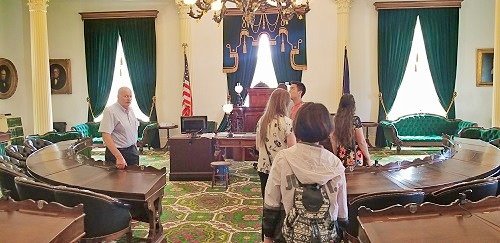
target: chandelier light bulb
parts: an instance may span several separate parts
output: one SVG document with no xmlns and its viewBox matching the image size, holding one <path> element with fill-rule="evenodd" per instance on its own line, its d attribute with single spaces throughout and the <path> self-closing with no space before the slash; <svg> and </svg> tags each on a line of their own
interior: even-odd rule
<svg viewBox="0 0 500 243">
<path fill-rule="evenodd" d="M 211 10 L 218 11 L 220 11 L 221 10 L 223 6 L 221 0 L 217 0 L 211 3 Z"/>
<path fill-rule="evenodd" d="M 188 5 L 192 5 L 195 4 L 196 0 L 183 0 L 184 4 Z"/>
</svg>

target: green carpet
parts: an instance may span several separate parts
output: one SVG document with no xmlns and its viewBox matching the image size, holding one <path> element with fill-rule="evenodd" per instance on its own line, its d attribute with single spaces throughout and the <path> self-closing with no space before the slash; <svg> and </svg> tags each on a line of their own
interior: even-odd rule
<svg viewBox="0 0 500 243">
<path fill-rule="evenodd" d="M 163 203 L 163 212 L 161 219 L 165 234 L 165 242 L 260 242 L 262 203 L 259 178 L 252 166 L 252 162 L 234 162 L 230 169 L 231 183 L 226 191 L 224 187 L 217 187 L 211 188 L 210 182 L 200 182 L 196 181 L 190 182 L 167 181 Z M 399 154 L 394 150 L 370 150 L 372 158 L 382 164 L 400 160 L 411 160 L 424 157 L 439 150 L 439 148 L 430 148 L 417 150 L 402 150 Z M 166 167 L 169 172 L 169 154 L 162 151 L 146 150 L 140 157 L 140 165 L 152 165 L 157 168 Z M 134 223 L 133 230 L 134 242 L 140 242 L 139 238 L 147 237 L 148 231 L 148 225 L 144 223 Z M 104 152 L 101 148 L 93 151 L 93 159 L 104 159 Z"/>
</svg>

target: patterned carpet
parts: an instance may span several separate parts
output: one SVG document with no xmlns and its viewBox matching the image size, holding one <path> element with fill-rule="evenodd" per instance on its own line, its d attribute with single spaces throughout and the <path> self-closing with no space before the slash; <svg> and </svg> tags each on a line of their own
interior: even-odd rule
<svg viewBox="0 0 500 243">
<path fill-rule="evenodd" d="M 161 219 L 165 234 L 165 242 L 260 242 L 260 237 L 262 201 L 260 193 L 260 184 L 258 176 L 252 166 L 252 162 L 236 162 L 230 168 L 231 183 L 226 191 L 224 187 L 217 187 L 211 188 L 210 182 L 200 182 L 196 181 L 190 182 L 167 181 L 165 188 L 165 195 L 163 199 L 163 213 Z M 430 148 L 418 150 L 403 150 L 399 153 L 393 150 L 370 150 L 373 160 L 378 160 L 381 165 L 392 161 L 403 160 L 412 160 L 416 158 L 422 158 L 431 153 L 436 152 L 439 148 Z M 147 150 L 140 157 L 140 164 L 149 165 L 159 168 L 166 167 L 169 172 L 169 154 L 163 151 Z M 134 223 L 133 228 L 134 242 L 141 242 L 140 238 L 146 237 L 148 233 L 148 225 L 144 223 Z M 92 155 L 93 159 L 104 159 L 104 152 L 101 148 L 93 151 Z"/>
</svg>

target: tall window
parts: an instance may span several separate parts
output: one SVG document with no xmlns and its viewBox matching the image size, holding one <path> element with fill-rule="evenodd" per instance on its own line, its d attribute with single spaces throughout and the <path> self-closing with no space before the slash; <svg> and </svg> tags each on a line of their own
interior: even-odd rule
<svg viewBox="0 0 500 243">
<path fill-rule="evenodd" d="M 259 38 L 259 48 L 257 56 L 257 61 L 255 71 L 252 82 L 250 87 L 253 87 L 260 82 L 264 83 L 271 88 L 276 88 L 278 85 L 277 79 L 275 73 L 271 55 L 269 38 L 267 34 L 262 34 Z M 249 105 L 249 100 L 247 95 L 244 103 L 245 107 Z"/>
<path fill-rule="evenodd" d="M 132 92 L 132 96 L 135 97 L 135 94 L 131 83 L 127 65 L 122 46 L 121 37 L 118 38 L 115 66 L 112 84 L 111 90 L 106 105 L 106 107 L 113 105 L 117 101 L 118 89 L 121 87 L 128 87 Z M 135 98 L 133 98 L 131 105 L 130 105 L 134 113 L 139 120 L 145 121 L 149 121 L 149 117 L 142 112 L 139 107 Z M 97 122 L 102 120 L 103 114 L 101 114 L 93 120 Z"/>
<path fill-rule="evenodd" d="M 417 18 L 412 46 L 407 67 L 401 85 L 399 89 L 393 106 L 388 115 L 388 119 L 393 120 L 397 119 L 402 116 L 415 113 L 430 113 L 445 116 L 446 112 L 440 103 L 435 89 L 429 67 L 421 28 L 419 18 Z"/>
</svg>

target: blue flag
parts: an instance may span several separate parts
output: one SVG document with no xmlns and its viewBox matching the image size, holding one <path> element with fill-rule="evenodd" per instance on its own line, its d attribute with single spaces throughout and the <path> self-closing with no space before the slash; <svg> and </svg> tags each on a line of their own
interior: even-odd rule
<svg viewBox="0 0 500 243">
<path fill-rule="evenodd" d="M 344 57 L 344 61 L 343 78 L 343 94 L 350 93 L 350 84 L 349 71 L 349 67 L 347 53 L 347 48 L 345 47 Z"/>
</svg>

